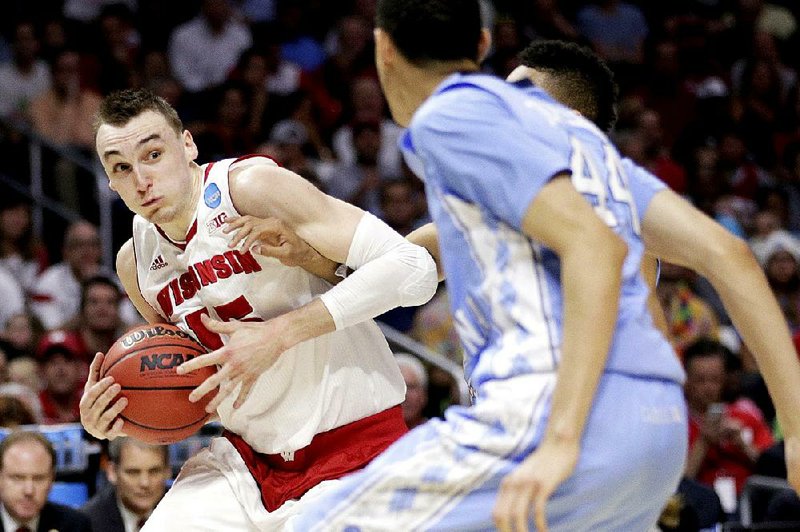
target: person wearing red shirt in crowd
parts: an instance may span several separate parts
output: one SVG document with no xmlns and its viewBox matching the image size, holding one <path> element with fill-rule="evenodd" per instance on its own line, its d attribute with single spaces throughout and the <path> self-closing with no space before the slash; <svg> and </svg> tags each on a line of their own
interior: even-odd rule
<svg viewBox="0 0 800 532">
<path fill-rule="evenodd" d="M 732 479 L 735 483 L 736 493 L 740 494 L 748 477 L 754 472 L 754 466 L 762 451 L 773 445 L 773 436 L 760 411 L 750 399 L 739 399 L 733 402 L 723 403 L 723 392 L 726 376 L 726 348 L 718 342 L 707 339 L 700 339 L 685 350 L 683 362 L 686 372 L 685 394 L 690 414 L 689 427 L 689 450 L 686 469 L 686 476 L 712 486 L 724 479 Z"/>
<path fill-rule="evenodd" d="M 61 331 L 56 331 L 49 334 L 42 342 L 39 349 L 39 357 L 44 386 L 39 395 L 43 416 L 43 423 L 48 424 L 77 422 L 80 418 L 79 404 L 82 391 L 82 376 L 86 374 L 81 367 L 86 364 L 82 360 L 79 351 L 80 347 L 73 336 Z"/>
</svg>

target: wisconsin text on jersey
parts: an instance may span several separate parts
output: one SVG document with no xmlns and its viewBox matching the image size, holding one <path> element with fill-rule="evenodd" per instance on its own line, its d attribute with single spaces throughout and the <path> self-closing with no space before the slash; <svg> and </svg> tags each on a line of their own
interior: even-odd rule
<svg viewBox="0 0 800 532">
<path fill-rule="evenodd" d="M 169 318 L 173 313 L 175 307 L 181 305 L 184 301 L 192 298 L 202 287 L 216 283 L 220 279 L 227 279 L 233 275 L 248 274 L 261 271 L 261 267 L 249 251 L 243 252 L 232 250 L 195 263 L 190 265 L 186 271 L 172 278 L 158 293 L 157 300 L 164 315 Z"/>
</svg>

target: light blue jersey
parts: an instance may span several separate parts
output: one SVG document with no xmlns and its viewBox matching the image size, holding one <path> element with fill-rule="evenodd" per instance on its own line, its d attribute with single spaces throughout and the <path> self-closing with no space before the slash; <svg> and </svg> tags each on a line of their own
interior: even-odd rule
<svg viewBox="0 0 800 532">
<path fill-rule="evenodd" d="M 683 382 L 683 372 L 668 341 L 654 328 L 646 304 L 648 289 L 639 272 L 644 247 L 640 235 L 641 219 L 652 197 L 661 187 L 659 182 L 627 160 L 622 160 L 614 147 L 592 123 L 554 101 L 545 92 L 527 83 L 513 85 L 489 76 L 457 75 L 450 77 L 416 113 L 401 146 L 408 164 L 425 182 L 431 214 L 437 226 L 452 309 L 465 351 L 465 376 L 477 390 L 486 381 L 528 373 L 554 371 L 559 362 L 563 312 L 559 260 L 552 251 L 524 236 L 520 227 L 523 216 L 540 189 L 557 173 L 570 172 L 574 186 L 594 207 L 596 212 L 629 246 L 624 266 L 619 315 L 606 371 Z"/>
<path fill-rule="evenodd" d="M 526 237 L 520 229 L 522 218 L 541 188 L 557 174 L 570 171 L 574 185 L 628 244 L 619 314 L 610 354 L 585 426 L 578 463 L 573 474 L 549 498 L 546 510 L 550 530 L 561 532 L 602 531 L 645 531 L 652 528 L 668 496 L 674 492 L 682 472 L 687 446 L 686 412 L 682 389 L 683 372 L 669 344 L 654 327 L 646 308 L 647 288 L 639 273 L 643 247 L 639 234 L 643 214 L 663 183 L 619 156 L 600 130 L 529 84 L 515 86 L 485 75 L 454 75 L 447 78 L 414 116 L 401 145 L 408 164 L 425 182 L 431 213 L 437 226 L 452 307 L 465 352 L 465 373 L 477 394 L 473 405 L 449 407 L 444 420 L 434 419 L 409 432 L 363 470 L 350 476 L 304 508 L 290 526 L 294 530 L 346 531 L 405 530 L 481 531 L 493 529 L 492 513 L 501 481 L 538 448 L 548 423 L 559 361 L 563 315 L 559 259 L 552 251 Z"/>
</svg>

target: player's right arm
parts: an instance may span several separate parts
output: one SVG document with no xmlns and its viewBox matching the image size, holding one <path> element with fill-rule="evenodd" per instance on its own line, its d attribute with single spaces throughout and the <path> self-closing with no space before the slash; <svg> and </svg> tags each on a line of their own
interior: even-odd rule
<svg viewBox="0 0 800 532">
<path fill-rule="evenodd" d="M 117 417 L 127 405 L 127 398 L 116 398 L 121 389 L 110 376 L 99 379 L 99 373 L 104 357 L 104 353 L 97 353 L 90 366 L 89 373 L 80 404 L 81 423 L 91 435 L 99 439 L 113 439 L 124 434 L 123 420 Z M 144 299 L 139 291 L 136 276 L 136 267 L 132 240 L 128 240 L 121 248 L 117 256 L 117 272 L 124 288 L 133 304 L 144 318 L 151 323 L 164 321 Z"/>
<path fill-rule="evenodd" d="M 545 185 L 528 208 L 522 222 L 523 232 L 532 239 L 545 245 L 558 255 L 561 266 L 561 281 L 564 303 L 561 355 L 549 419 L 542 442 L 537 449 L 503 480 L 494 513 L 495 522 L 500 530 L 526 530 L 529 512 L 533 508 L 538 529 L 545 528 L 545 504 L 549 497 L 572 472 L 578 460 L 581 438 L 601 374 L 608 355 L 617 314 L 623 263 L 627 253 L 627 246 L 595 213 L 590 205 L 574 188 L 566 173 Z"/>
<path fill-rule="evenodd" d="M 796 491 L 800 491 L 800 415 L 800 364 L 784 317 L 760 267 L 745 242 L 736 237 L 670 190 L 662 190 L 653 199 L 645 214 L 642 235 L 648 252 L 669 261 L 692 269 L 707 278 L 718 293 L 736 328 L 755 357 L 776 406 L 777 415 L 785 436 L 788 480 Z"/>
</svg>

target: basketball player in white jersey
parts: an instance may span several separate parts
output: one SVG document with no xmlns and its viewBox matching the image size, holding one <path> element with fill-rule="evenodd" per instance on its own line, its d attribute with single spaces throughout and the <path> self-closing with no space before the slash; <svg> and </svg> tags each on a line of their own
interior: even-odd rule
<svg viewBox="0 0 800 532">
<path fill-rule="evenodd" d="M 399 406 L 404 396 L 404 382 L 383 336 L 371 318 L 393 307 L 422 304 L 433 295 L 437 283 L 436 266 L 427 251 L 408 242 L 378 219 L 346 203 L 325 195 L 299 176 L 262 157 L 223 160 L 200 167 L 194 161 L 198 152 L 190 133 L 184 130 L 174 109 L 147 90 L 129 90 L 110 95 L 103 101 L 97 122 L 96 147 L 111 186 L 135 214 L 133 238 L 122 247 L 117 258 L 117 271 L 134 305 L 149 322 L 172 322 L 199 338 L 220 370 L 194 391 L 193 398 L 218 389 L 207 410 L 216 412 L 227 432 L 186 464 L 174 485 L 148 520 L 144 530 L 276 530 L 294 510 L 298 499 L 313 497 L 320 484 L 360 468 L 406 431 Z M 224 222 L 243 215 L 277 218 L 326 257 L 355 271 L 334 287 L 302 269 L 283 265 L 279 260 L 231 246 L 232 235 L 222 231 Z M 94 437 L 111 439 L 125 432 L 124 422 L 117 417 L 127 405 L 112 378 L 97 379 L 103 355 L 96 355 L 81 403 L 81 422 Z M 235 331 L 229 328 L 231 319 L 239 323 Z"/>
</svg>

